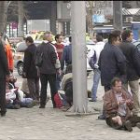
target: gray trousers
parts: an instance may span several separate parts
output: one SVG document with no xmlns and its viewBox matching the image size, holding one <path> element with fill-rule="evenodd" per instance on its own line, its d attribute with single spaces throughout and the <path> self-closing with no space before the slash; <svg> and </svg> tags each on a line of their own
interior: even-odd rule
<svg viewBox="0 0 140 140">
<path fill-rule="evenodd" d="M 139 98 L 139 81 L 137 80 L 133 81 L 129 81 L 126 85 L 125 83 L 125 87 L 126 87 L 128 91 L 128 84 L 130 87 L 130 89 L 133 96 L 134 104 L 134 108 L 133 113 L 136 114 L 140 111 L 140 107 Z"/>
<path fill-rule="evenodd" d="M 35 78 L 33 79 L 27 79 L 27 81 L 28 85 L 31 98 L 33 98 L 35 100 L 39 100 L 39 78 Z"/>
</svg>

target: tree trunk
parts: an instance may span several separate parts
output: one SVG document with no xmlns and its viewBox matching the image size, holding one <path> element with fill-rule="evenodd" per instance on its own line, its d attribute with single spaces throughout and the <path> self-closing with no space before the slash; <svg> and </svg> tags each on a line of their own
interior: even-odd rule
<svg viewBox="0 0 140 140">
<path fill-rule="evenodd" d="M 91 38 L 93 35 L 93 24 L 92 20 L 93 12 L 93 1 L 87 1 L 88 5 L 87 9 L 86 7 L 87 14 L 86 18 L 87 22 L 88 32 Z"/>
<path fill-rule="evenodd" d="M 24 24 L 24 8 L 23 1 L 18 1 L 18 37 L 23 37 L 24 36 L 24 32 L 23 28 Z"/>
<path fill-rule="evenodd" d="M 6 28 L 7 22 L 7 10 L 8 8 L 7 1 L 0 1 L 0 32 L 4 32 Z"/>
</svg>

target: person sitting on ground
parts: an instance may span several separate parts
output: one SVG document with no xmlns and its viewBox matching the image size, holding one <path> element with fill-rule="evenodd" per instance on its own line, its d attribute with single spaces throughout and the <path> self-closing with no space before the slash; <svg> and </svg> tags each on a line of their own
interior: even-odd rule
<svg viewBox="0 0 140 140">
<path fill-rule="evenodd" d="M 31 98 L 27 98 L 26 95 L 22 92 L 24 91 L 21 91 L 17 86 L 15 89 L 13 85 L 12 87 L 10 82 L 10 87 L 8 82 L 6 85 L 6 104 L 7 108 L 12 109 L 19 109 L 21 107 L 25 107 L 29 108 L 32 107 L 38 103 Z"/>
<path fill-rule="evenodd" d="M 132 127 L 137 126 L 139 129 L 140 127 L 140 117 L 137 116 L 133 114 L 132 110 L 134 106 L 133 103 L 132 95 L 122 87 L 122 80 L 121 82 L 120 78 L 114 77 L 111 83 L 112 87 L 111 90 L 107 91 L 104 96 L 104 107 L 106 119 L 106 123 L 111 127 L 115 128 L 116 129 L 124 129 L 131 132 L 133 130 Z"/>
<path fill-rule="evenodd" d="M 65 92 L 66 100 L 71 108 L 72 104 L 73 104 L 73 93 L 72 78 L 72 64 L 71 64 L 67 66 L 66 71 L 62 79 L 62 83 L 61 87 L 62 85 L 62 90 Z"/>
</svg>

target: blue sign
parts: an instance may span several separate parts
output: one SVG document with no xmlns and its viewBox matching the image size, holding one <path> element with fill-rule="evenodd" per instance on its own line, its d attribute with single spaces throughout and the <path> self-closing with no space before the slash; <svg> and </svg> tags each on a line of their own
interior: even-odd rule
<svg viewBox="0 0 140 140">
<path fill-rule="evenodd" d="M 96 15 L 96 14 L 92 16 L 92 22 L 95 23 L 105 23 L 106 21 L 106 20 L 104 15 Z"/>
</svg>

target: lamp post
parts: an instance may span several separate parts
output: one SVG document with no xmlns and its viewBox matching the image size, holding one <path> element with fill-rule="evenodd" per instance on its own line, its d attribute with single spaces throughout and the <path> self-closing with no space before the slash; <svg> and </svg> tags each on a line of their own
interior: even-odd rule
<svg viewBox="0 0 140 140">
<path fill-rule="evenodd" d="M 73 106 L 74 112 L 79 113 L 87 113 L 88 109 L 87 104 L 88 103 L 87 96 L 87 74 L 86 55 L 86 40 L 85 36 L 86 32 L 86 16 L 85 1 L 71 1 L 71 16 L 72 34 L 72 59 L 73 77 Z"/>
</svg>

